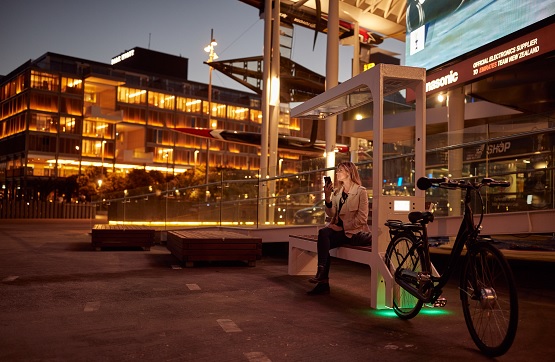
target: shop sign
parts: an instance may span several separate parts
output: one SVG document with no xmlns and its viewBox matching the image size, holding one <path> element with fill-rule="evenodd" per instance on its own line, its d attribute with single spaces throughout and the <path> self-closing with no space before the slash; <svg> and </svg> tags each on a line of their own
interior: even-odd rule
<svg viewBox="0 0 555 362">
<path fill-rule="evenodd" d="M 551 140 L 543 134 L 538 134 L 530 137 L 524 137 L 513 139 L 481 144 L 476 146 L 468 147 L 464 148 L 463 154 L 465 161 L 471 161 L 482 160 L 488 157 L 500 157 L 525 154 L 544 151 L 548 149 Z"/>
<path fill-rule="evenodd" d="M 489 75 L 496 71 L 532 58 L 543 55 L 555 50 L 555 43 L 552 39 L 552 34 L 555 33 L 555 23 L 554 23 L 496 47 L 483 52 L 475 56 L 443 68 L 437 71 L 433 71 L 428 74 L 426 78 L 426 94 L 429 96 L 435 93 L 448 90 L 472 82 Z M 414 101 L 415 98 L 413 90 L 407 90 L 407 101 Z"/>
</svg>

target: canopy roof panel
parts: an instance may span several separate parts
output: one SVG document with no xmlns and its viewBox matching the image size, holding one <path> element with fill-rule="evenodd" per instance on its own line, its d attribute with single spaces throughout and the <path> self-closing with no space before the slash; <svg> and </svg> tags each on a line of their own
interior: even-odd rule
<svg viewBox="0 0 555 362">
<path fill-rule="evenodd" d="M 375 67 L 356 76 L 340 84 L 292 109 L 291 114 L 292 117 L 313 119 L 324 118 L 340 114 L 374 101 L 374 97 L 369 87 L 369 85 L 381 78 L 382 89 L 379 96 L 382 98 L 404 89 L 409 89 L 425 79 L 425 70 L 421 68 L 408 67 L 386 64 L 380 64 Z"/>
</svg>

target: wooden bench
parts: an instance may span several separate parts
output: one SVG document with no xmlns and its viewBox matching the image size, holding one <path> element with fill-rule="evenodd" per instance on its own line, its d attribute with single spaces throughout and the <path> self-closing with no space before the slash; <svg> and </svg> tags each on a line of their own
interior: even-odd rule
<svg viewBox="0 0 555 362">
<path fill-rule="evenodd" d="M 317 268 L 317 235 L 289 235 L 288 275 L 315 275 Z M 350 261 L 366 264 L 370 266 L 372 262 L 371 256 L 372 246 L 358 246 L 345 244 L 343 246 L 330 250 L 330 256 Z"/>
<path fill-rule="evenodd" d="M 154 244 L 155 230 L 152 228 L 140 226 L 124 225 L 95 224 L 91 232 L 92 238 L 92 246 L 97 250 L 101 250 L 102 247 L 141 247 L 144 251 L 149 251 Z"/>
<path fill-rule="evenodd" d="M 247 261 L 248 265 L 254 267 L 257 260 L 261 258 L 262 254 L 262 239 L 245 235 L 240 233 L 228 231 L 198 230 L 181 230 L 179 231 L 169 231 L 167 238 L 167 247 L 169 251 L 187 267 L 192 267 L 195 261 Z"/>
</svg>

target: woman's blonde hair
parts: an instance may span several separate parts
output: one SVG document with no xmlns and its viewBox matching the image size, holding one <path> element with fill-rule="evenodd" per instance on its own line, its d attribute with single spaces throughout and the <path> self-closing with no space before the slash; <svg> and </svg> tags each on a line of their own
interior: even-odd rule
<svg viewBox="0 0 555 362">
<path fill-rule="evenodd" d="M 362 183 L 357 167 L 353 162 L 349 161 L 343 161 L 338 164 L 336 168 L 342 167 L 348 173 L 351 180 L 353 182 L 360 186 Z"/>
</svg>

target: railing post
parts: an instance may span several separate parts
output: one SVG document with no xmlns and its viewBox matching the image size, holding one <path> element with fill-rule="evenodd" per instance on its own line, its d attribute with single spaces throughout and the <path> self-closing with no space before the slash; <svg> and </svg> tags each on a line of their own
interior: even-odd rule
<svg viewBox="0 0 555 362">
<path fill-rule="evenodd" d="M 224 175 L 223 177 L 224 172 L 222 171 L 221 170 L 220 189 L 220 196 L 219 215 L 219 222 L 220 228 L 222 225 L 222 212 L 223 202 L 224 188 L 223 183 Z"/>
</svg>

